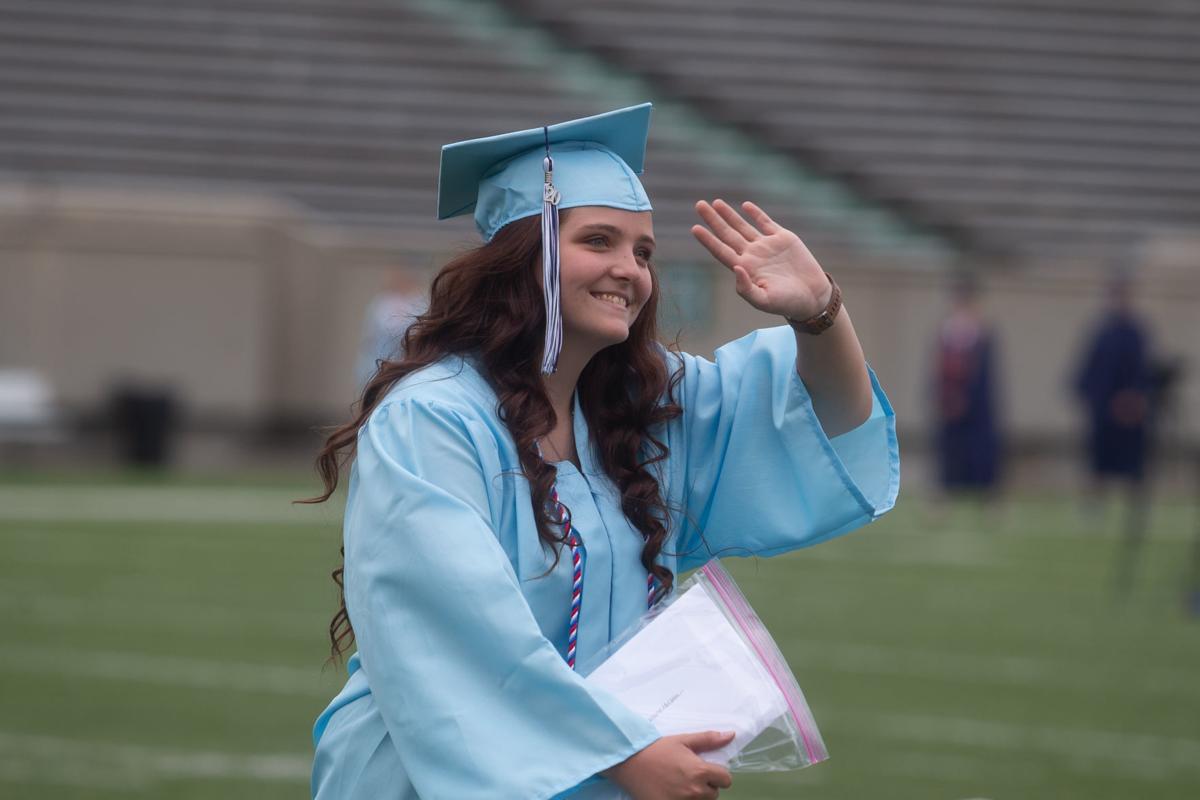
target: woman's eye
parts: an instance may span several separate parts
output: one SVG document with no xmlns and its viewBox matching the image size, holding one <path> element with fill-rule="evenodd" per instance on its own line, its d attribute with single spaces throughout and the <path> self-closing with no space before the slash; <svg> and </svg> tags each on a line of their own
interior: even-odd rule
<svg viewBox="0 0 1200 800">
<path fill-rule="evenodd" d="M 598 247 L 602 247 L 607 245 L 607 241 L 604 237 L 600 236 L 596 236 L 588 239 L 587 242 L 589 244 Z"/>
<path fill-rule="evenodd" d="M 647 249 L 642 249 L 636 250 L 636 257 L 641 261 L 645 262 L 649 262 L 652 256 L 652 252 Z"/>
</svg>

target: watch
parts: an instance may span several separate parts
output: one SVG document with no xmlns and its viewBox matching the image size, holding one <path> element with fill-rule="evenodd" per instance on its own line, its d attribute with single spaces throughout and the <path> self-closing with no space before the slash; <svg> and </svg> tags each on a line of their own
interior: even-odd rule
<svg viewBox="0 0 1200 800">
<path fill-rule="evenodd" d="M 829 281 L 832 289 L 830 298 L 824 309 L 816 315 L 804 320 L 796 320 L 789 317 L 785 317 L 788 324 L 797 331 L 812 335 L 818 335 L 832 326 L 841 308 L 842 303 L 841 290 L 832 277 L 827 271 L 825 275 Z"/>
</svg>

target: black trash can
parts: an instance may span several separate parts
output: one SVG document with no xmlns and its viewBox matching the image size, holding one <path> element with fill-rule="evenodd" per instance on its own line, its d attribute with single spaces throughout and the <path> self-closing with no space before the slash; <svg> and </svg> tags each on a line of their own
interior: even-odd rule
<svg viewBox="0 0 1200 800">
<path fill-rule="evenodd" d="M 112 402 L 113 424 L 122 461 L 127 464 L 140 467 L 164 467 L 168 465 L 177 416 L 177 403 L 172 393 L 165 389 L 145 386 L 123 385 L 114 389 Z"/>
</svg>

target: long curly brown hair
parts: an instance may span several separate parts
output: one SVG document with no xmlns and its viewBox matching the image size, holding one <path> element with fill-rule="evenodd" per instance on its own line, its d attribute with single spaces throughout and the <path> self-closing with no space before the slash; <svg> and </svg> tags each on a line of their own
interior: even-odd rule
<svg viewBox="0 0 1200 800">
<path fill-rule="evenodd" d="M 556 419 L 540 375 L 545 316 L 540 283 L 541 241 L 539 218 L 531 217 L 511 222 L 486 243 L 455 258 L 443 267 L 432 282 L 429 307 L 405 332 L 399 360 L 382 360 L 375 375 L 369 380 L 349 422 L 331 431 L 315 463 L 326 491 L 301 502 L 322 503 L 332 495 L 354 454 L 358 431 L 394 385 L 405 376 L 448 355 L 475 353 L 498 399 L 498 414 L 513 437 L 523 474 L 529 482 L 538 536 L 558 561 L 564 539 L 546 510 L 557 469 L 541 459 L 536 443 L 553 429 Z M 656 560 L 667 538 L 669 515 L 651 467 L 668 456 L 668 448 L 651 430 L 682 413 L 673 394 L 683 371 L 669 375 L 657 332 L 658 276 L 651 264 L 652 292 L 625 341 L 597 352 L 580 376 L 576 389 L 603 468 L 621 492 L 623 512 L 644 538 L 641 562 L 656 577 L 659 595 L 669 592 L 675 576 Z M 329 625 L 332 660 L 339 661 L 355 640 L 345 603 L 344 561 L 331 573 L 339 593 L 339 606 Z"/>
</svg>

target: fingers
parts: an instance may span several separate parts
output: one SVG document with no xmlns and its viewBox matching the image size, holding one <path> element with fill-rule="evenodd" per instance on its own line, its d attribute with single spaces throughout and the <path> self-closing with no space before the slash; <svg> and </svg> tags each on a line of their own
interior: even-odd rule
<svg viewBox="0 0 1200 800">
<path fill-rule="evenodd" d="M 697 754 L 718 749 L 727 745 L 735 739 L 735 732 L 704 731 L 697 733 L 678 736 L 680 742 Z M 711 791 L 699 795 L 708 798 L 718 798 L 720 789 L 730 788 L 732 784 L 732 777 L 728 769 L 720 765 L 703 761 L 696 756 L 702 769 L 697 776 Z"/>
<path fill-rule="evenodd" d="M 750 201 L 747 201 L 742 204 L 743 208 L 750 216 L 761 232 L 766 235 L 770 235 L 779 231 L 780 227 L 767 215 L 765 211 Z"/>
<path fill-rule="evenodd" d="M 731 206 L 723 200 L 717 199 L 712 203 L 712 208 L 716 210 L 722 220 L 748 242 L 753 241 L 761 236 L 760 232 L 751 225 Z"/>
<path fill-rule="evenodd" d="M 739 254 L 743 252 L 748 242 L 745 236 L 732 226 L 714 205 L 702 200 L 696 203 L 695 208 L 702 220 L 723 243 Z M 723 201 L 717 200 L 716 204 L 725 205 Z"/>
<path fill-rule="evenodd" d="M 762 237 L 762 234 L 743 218 L 736 210 L 723 200 L 717 199 L 710 204 L 705 201 L 696 202 L 695 208 L 704 222 L 719 240 L 739 255 L 744 253 L 751 244 Z"/>
<path fill-rule="evenodd" d="M 680 741 L 695 753 L 702 753 L 718 749 L 730 743 L 735 736 L 735 732 L 704 731 L 697 733 L 680 735 Z"/>
<path fill-rule="evenodd" d="M 763 237 L 772 235 L 782 230 L 760 207 L 748 200 L 741 205 L 756 225 L 752 225 L 724 200 L 716 199 L 711 204 L 702 200 L 695 204 L 696 211 L 708 228 L 699 225 L 693 226 L 692 231 L 698 240 L 720 261 L 728 267 L 732 267 L 750 244 Z M 704 236 L 700 231 L 707 231 L 711 236 Z"/>
<path fill-rule="evenodd" d="M 732 777 L 730 772 L 727 768 L 714 764 L 707 764 L 704 777 L 706 781 L 709 785 L 718 789 L 726 789 L 732 787 Z"/>
<path fill-rule="evenodd" d="M 720 240 L 708 229 L 700 225 L 695 225 L 690 229 L 696 239 L 720 262 L 731 269 L 738 263 L 739 255 L 734 249 Z"/>
</svg>

